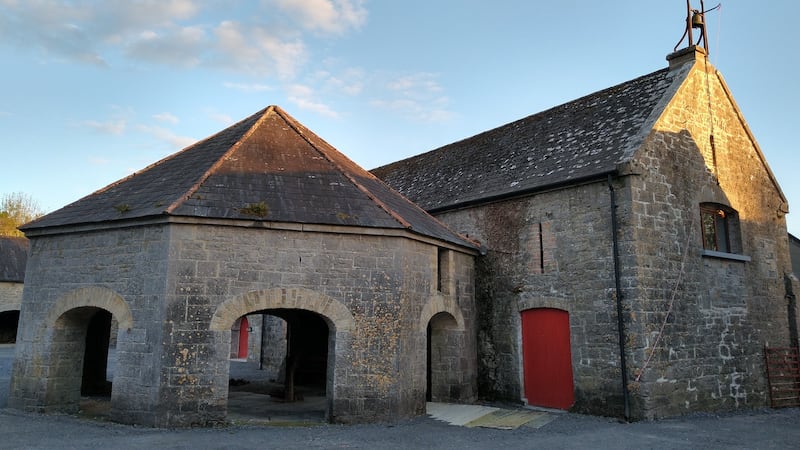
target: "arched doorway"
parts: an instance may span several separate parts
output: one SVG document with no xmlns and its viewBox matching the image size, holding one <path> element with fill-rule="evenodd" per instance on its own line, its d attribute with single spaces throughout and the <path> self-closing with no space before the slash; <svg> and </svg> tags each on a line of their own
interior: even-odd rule
<svg viewBox="0 0 800 450">
<path fill-rule="evenodd" d="M 521 311 L 524 388 L 524 393 L 529 405 L 561 409 L 569 409 L 574 402 L 574 390 L 570 338 L 569 315 L 567 311 L 550 308 L 539 308 Z"/>
<path fill-rule="evenodd" d="M 427 352 L 426 401 L 442 402 L 453 401 L 454 389 L 458 391 L 460 383 L 459 374 L 455 368 L 459 366 L 461 335 L 457 321 L 452 315 L 446 312 L 441 312 L 434 315 L 430 320 L 427 327 Z"/>
<path fill-rule="evenodd" d="M 334 336 L 326 320 L 317 313 L 300 309 L 269 309 L 250 313 L 263 315 L 263 329 L 262 352 L 269 355 L 260 361 L 242 359 L 230 361 L 229 371 L 228 418 L 251 421 L 266 420 L 273 422 L 283 420 L 320 422 L 325 420 L 327 411 L 327 391 L 329 372 L 329 352 L 333 347 Z M 264 361 L 274 360 L 277 354 L 284 355 L 277 366 L 264 366 Z M 242 317 L 242 324 L 246 323 L 247 317 Z"/>
<path fill-rule="evenodd" d="M 337 345 L 348 345 L 355 322 L 352 313 L 340 301 L 314 291 L 302 288 L 276 288 L 267 290 L 252 291 L 230 299 L 219 305 L 212 317 L 209 329 L 217 333 L 226 345 L 230 345 L 231 327 L 241 317 L 250 314 L 263 314 L 280 317 L 285 326 L 294 330 L 292 334 L 298 335 L 307 334 L 306 338 L 314 341 L 310 343 L 312 357 L 303 357 L 297 364 L 294 381 L 307 380 L 325 386 L 322 411 L 326 421 L 336 421 L 336 376 L 348 368 L 337 366 Z M 286 336 L 286 345 L 303 346 Z M 227 397 L 221 400 L 226 401 L 229 416 L 231 412 L 231 405 Z M 224 362 L 230 372 L 231 362 L 227 357 Z M 314 362 L 324 361 L 324 365 L 317 364 L 315 369 Z M 323 357 L 322 346 L 326 352 Z M 218 365 L 224 361 L 215 361 Z M 301 365 L 302 360 L 308 361 Z M 228 390 L 229 397 L 232 390 Z"/>
<path fill-rule="evenodd" d="M 109 349 L 112 314 L 108 311 L 94 306 L 83 306 L 66 311 L 54 322 L 51 349 L 51 370 L 49 374 L 49 395 L 61 399 L 63 403 L 54 407 L 66 412 L 75 412 L 79 409 L 90 410 L 92 414 L 108 414 L 109 403 L 112 389 L 113 374 L 109 372 Z M 81 396 L 96 398 L 91 406 L 81 407 Z M 96 401 L 103 403 L 98 405 Z"/>
</svg>

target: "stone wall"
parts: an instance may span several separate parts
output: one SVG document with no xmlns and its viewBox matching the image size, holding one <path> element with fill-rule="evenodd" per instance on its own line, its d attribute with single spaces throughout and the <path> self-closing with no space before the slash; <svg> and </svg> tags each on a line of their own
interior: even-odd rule
<svg viewBox="0 0 800 450">
<path fill-rule="evenodd" d="M 18 325 L 19 311 L 22 297 L 23 287 L 23 283 L 19 282 L 6 282 L 0 281 L 0 343 L 15 343 Z"/>
<path fill-rule="evenodd" d="M 599 182 L 442 214 L 437 216 L 455 230 L 479 241 L 487 250 L 486 256 L 478 258 L 476 269 L 476 303 L 478 311 L 479 393 L 483 398 L 519 401 L 524 397 L 522 382 L 520 311 L 545 307 L 566 310 L 570 316 L 572 359 L 575 387 L 575 411 L 614 415 L 621 413 L 622 393 L 614 294 L 610 197 L 607 183 Z"/>
<path fill-rule="evenodd" d="M 426 388 L 426 326 L 435 314 L 451 315 L 456 324 L 445 340 L 446 354 L 457 356 L 434 383 L 443 386 L 455 400 L 469 401 L 475 398 L 475 355 L 472 257 L 451 249 L 453 262 L 445 282 L 447 292 L 439 291 L 439 248 L 436 243 L 405 237 L 307 231 L 296 225 L 283 230 L 199 224 L 173 224 L 32 237 L 28 282 L 20 320 L 23 330 L 13 371 L 9 406 L 23 410 L 72 412 L 77 409 L 86 326 L 90 316 L 100 309 L 108 310 L 118 322 L 117 359 L 111 402 L 112 416 L 117 421 L 155 426 L 209 425 L 226 420 L 231 328 L 240 316 L 263 311 L 296 318 L 309 313 L 322 318 L 328 329 L 327 393 L 329 419 L 334 422 L 391 421 L 424 413 Z"/>
<path fill-rule="evenodd" d="M 611 184 L 616 195 L 625 342 L 632 418 L 656 418 L 698 411 L 716 411 L 765 406 L 768 399 L 763 364 L 763 345 L 789 346 L 789 322 L 798 320 L 787 312 L 783 275 L 791 272 L 784 214 L 788 208 L 718 73 L 705 71 L 701 61 L 691 72 L 663 113 L 630 164 L 623 166 Z M 551 307 L 570 312 L 572 362 L 575 385 L 575 411 L 620 416 L 623 412 L 623 403 L 612 251 L 609 186 L 605 181 L 437 214 L 452 228 L 482 242 L 488 253 L 477 261 L 476 300 L 479 324 L 479 391 L 482 397 L 515 400 L 524 399 L 519 312 L 528 308 Z M 743 250 L 732 258 L 703 251 L 699 205 L 708 202 L 726 205 L 738 211 L 740 235 L 732 238 Z M 711 89 L 712 101 L 705 95 Z"/>
<path fill-rule="evenodd" d="M 23 288 L 23 283 L 15 282 L 0 282 L 0 312 L 16 310 L 19 310 L 21 304 Z"/>
<path fill-rule="evenodd" d="M 230 325 L 244 312 L 299 308 L 316 312 L 325 318 L 330 328 L 328 396 L 331 403 L 331 421 L 344 422 L 392 420 L 424 413 L 425 380 L 424 335 L 419 334 L 422 309 L 433 297 L 435 287 L 437 247 L 413 240 L 390 237 L 244 229 L 231 233 L 230 227 L 178 226 L 173 232 L 171 253 L 177 256 L 171 269 L 167 301 L 167 348 L 176 364 L 163 368 L 168 378 L 180 374 L 197 374 L 171 382 L 162 392 L 181 411 L 224 409 L 225 394 L 216 388 L 227 378 L 227 360 L 219 357 L 218 347 L 229 351 Z M 459 302 L 462 311 L 471 312 L 471 280 L 462 278 Z M 201 330 L 213 317 L 219 319 L 220 327 L 227 326 L 227 333 Z M 325 310 L 334 303 L 344 310 L 346 318 L 328 315 Z M 224 302 L 226 310 L 219 309 Z"/>
<path fill-rule="evenodd" d="M 701 61 L 693 70 L 630 166 L 631 209 L 623 216 L 625 248 L 630 249 L 622 262 L 626 284 L 625 297 L 632 312 L 629 337 L 633 369 L 631 387 L 637 395 L 635 416 L 653 418 L 698 411 L 717 411 L 767 405 L 768 397 L 763 360 L 763 345 L 782 346 L 790 344 L 783 275 L 791 272 L 783 203 L 779 191 L 718 74 L 705 71 Z M 706 201 L 726 205 L 738 211 L 741 236 L 734 236 L 748 260 L 703 255 L 699 205 Z"/>
<path fill-rule="evenodd" d="M 77 411 L 86 324 L 76 313 L 91 313 L 94 307 L 109 310 L 119 323 L 117 354 L 112 400 L 123 421 L 153 425 L 159 423 L 154 406 L 159 400 L 159 367 L 162 363 L 161 342 L 164 287 L 166 283 L 168 229 L 162 225 L 31 238 L 26 285 L 24 289 L 16 356 L 12 373 L 9 407 L 37 411 L 73 412 Z"/>
</svg>

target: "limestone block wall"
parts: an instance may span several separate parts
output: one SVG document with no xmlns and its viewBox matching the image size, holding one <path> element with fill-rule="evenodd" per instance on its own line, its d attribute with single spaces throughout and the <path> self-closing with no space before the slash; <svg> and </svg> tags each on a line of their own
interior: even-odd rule
<svg viewBox="0 0 800 450">
<path fill-rule="evenodd" d="M 24 410 L 74 412 L 78 406 L 87 326 L 91 316 L 100 309 L 111 312 L 118 325 L 117 360 L 111 401 L 112 419 L 153 426 L 209 425 L 226 420 L 231 325 L 243 315 L 262 312 L 284 314 L 292 311 L 319 315 L 328 326 L 327 390 L 329 420 L 336 422 L 384 421 L 423 414 L 426 391 L 426 324 L 437 314 L 451 315 L 455 324 L 444 353 L 455 356 L 444 373 L 435 383 L 446 385 L 450 396 L 467 402 L 475 397 L 475 343 L 468 330 L 474 326 L 472 256 L 454 252 L 444 284 L 447 292 L 440 292 L 439 248 L 435 243 L 399 236 L 363 235 L 305 231 L 301 228 L 282 230 L 194 223 L 110 229 L 78 233 L 33 237 L 21 317 L 22 329 L 13 370 L 9 406 Z"/>
<path fill-rule="evenodd" d="M 17 332 L 19 311 L 22 299 L 23 283 L 19 282 L 8 282 L 0 281 L 0 343 L 11 343 L 15 342 Z"/>
<path fill-rule="evenodd" d="M 768 400 L 762 349 L 764 345 L 789 346 L 788 318 L 783 274 L 791 272 L 784 214 L 787 209 L 743 121 L 718 74 L 704 71 L 702 62 L 695 67 L 683 87 L 658 122 L 631 166 L 630 188 L 631 214 L 624 221 L 627 253 L 624 264 L 631 310 L 637 312 L 630 334 L 632 367 L 639 380 L 630 384 L 637 394 L 636 414 L 641 417 L 660 417 L 698 411 L 715 411 L 765 406 Z M 703 255 L 699 206 L 703 201 L 724 204 L 738 211 L 741 251 L 747 261 Z"/>
<path fill-rule="evenodd" d="M 19 310 L 21 304 L 23 288 L 23 283 L 13 282 L 4 282 L 0 281 L 0 312 L 8 311 Z"/>
<path fill-rule="evenodd" d="M 566 310 L 570 317 L 571 353 L 575 387 L 575 411 L 614 415 L 622 414 L 622 397 L 615 303 L 609 189 L 605 182 L 580 186 L 437 215 L 453 229 L 479 241 L 487 250 L 486 256 L 479 257 L 476 264 L 476 304 L 478 321 L 479 395 L 485 398 L 519 401 L 524 397 L 520 321 L 520 311 L 544 307 Z"/>
<path fill-rule="evenodd" d="M 28 272 L 23 297 L 9 400 L 9 407 L 26 410 L 73 412 L 77 410 L 80 391 L 80 373 L 83 355 L 86 321 L 80 318 L 99 308 L 111 311 L 118 324 L 117 360 L 112 396 L 112 415 L 122 422 L 156 425 L 159 384 L 158 368 L 161 364 L 161 341 L 164 287 L 166 282 L 168 229 L 162 225 L 36 237 L 32 237 L 28 263 Z"/>
<path fill-rule="evenodd" d="M 227 390 L 228 357 L 230 350 L 230 327 L 240 315 L 261 311 L 298 309 L 312 312 L 324 318 L 330 330 L 328 358 L 328 394 L 330 420 L 337 422 L 381 421 L 413 416 L 424 411 L 425 393 L 425 339 L 420 334 L 422 310 L 431 300 L 436 278 L 436 246 L 407 238 L 273 229 L 173 224 L 170 247 L 171 260 L 165 303 L 164 341 L 165 363 L 161 372 L 161 396 L 172 408 L 167 423 L 213 422 L 224 418 Z M 463 292 L 453 303 L 469 314 L 472 300 L 469 279 L 458 280 Z M 458 271 L 458 276 L 469 276 L 469 269 Z"/>
</svg>

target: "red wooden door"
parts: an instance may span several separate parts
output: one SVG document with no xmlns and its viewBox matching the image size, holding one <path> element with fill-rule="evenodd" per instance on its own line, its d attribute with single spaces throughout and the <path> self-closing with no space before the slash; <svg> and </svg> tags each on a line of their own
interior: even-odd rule
<svg viewBox="0 0 800 450">
<path fill-rule="evenodd" d="M 574 403 L 574 390 L 571 360 L 569 316 L 566 311 L 546 308 L 528 310 L 521 312 L 523 355 L 524 391 L 529 405 L 533 405 L 552 408 L 567 409 Z"/>
<path fill-rule="evenodd" d="M 240 359 L 246 359 L 248 352 L 248 333 L 249 325 L 248 321 L 246 317 L 242 317 L 240 324 L 239 334 L 238 357 Z"/>
</svg>

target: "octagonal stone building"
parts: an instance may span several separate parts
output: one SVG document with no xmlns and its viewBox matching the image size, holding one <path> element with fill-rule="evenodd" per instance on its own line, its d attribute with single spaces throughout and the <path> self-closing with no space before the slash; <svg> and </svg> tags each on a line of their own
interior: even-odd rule
<svg viewBox="0 0 800 450">
<path fill-rule="evenodd" d="M 276 106 L 271 106 L 212 136 L 24 227 L 31 244 L 9 400 L 11 408 L 45 412 L 75 412 L 82 394 L 111 393 L 111 417 L 116 421 L 154 426 L 210 425 L 226 420 L 232 325 L 245 314 L 260 313 L 277 316 L 288 323 L 291 361 L 315 360 L 326 387 L 328 421 L 345 423 L 392 420 L 424 413 L 426 396 L 435 400 L 469 402 L 476 398 L 476 351 L 473 262 L 478 246 L 455 233 L 358 166 Z M 117 329 L 115 373 L 111 385 L 105 380 L 109 331 Z"/>
</svg>

